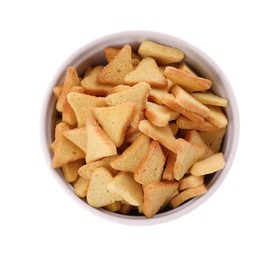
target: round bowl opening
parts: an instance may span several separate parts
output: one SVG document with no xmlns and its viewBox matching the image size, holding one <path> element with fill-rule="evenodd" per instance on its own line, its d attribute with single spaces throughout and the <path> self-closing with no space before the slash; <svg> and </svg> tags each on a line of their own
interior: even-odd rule
<svg viewBox="0 0 279 260">
<path fill-rule="evenodd" d="M 54 76 L 47 90 L 45 101 L 43 105 L 42 120 L 42 138 L 46 161 L 54 173 L 55 178 L 58 178 L 65 186 L 70 196 L 78 203 L 86 207 L 86 209 L 99 216 L 117 222 L 135 225 L 144 225 L 162 223 L 183 216 L 202 204 L 216 191 L 223 181 L 228 173 L 233 161 L 236 151 L 239 133 L 239 116 L 237 103 L 232 89 L 226 77 L 222 71 L 214 61 L 204 53 L 185 41 L 172 36 L 160 33 L 145 31 L 129 31 L 112 34 L 93 41 L 78 50 L 65 61 Z M 143 216 L 122 215 L 118 213 L 113 213 L 104 209 L 95 209 L 74 194 L 72 186 L 64 181 L 60 170 L 52 169 L 51 164 L 52 154 L 49 148 L 54 138 L 54 125 L 57 114 L 55 108 L 56 100 L 52 93 L 52 88 L 56 85 L 62 84 L 67 67 L 72 66 L 76 68 L 80 76 L 82 77 L 87 67 L 106 63 L 103 49 L 108 46 L 118 47 L 129 43 L 135 50 L 143 40 L 149 40 L 180 49 L 185 53 L 185 57 L 184 61 L 195 71 L 201 76 L 212 80 L 212 91 L 218 95 L 229 100 L 229 104 L 224 110 L 228 118 L 229 123 L 227 127 L 227 132 L 222 145 L 222 150 L 226 160 L 226 164 L 225 168 L 209 177 L 206 177 L 208 192 L 202 196 L 189 200 L 177 208 L 157 214 L 152 218 L 149 219 Z"/>
</svg>

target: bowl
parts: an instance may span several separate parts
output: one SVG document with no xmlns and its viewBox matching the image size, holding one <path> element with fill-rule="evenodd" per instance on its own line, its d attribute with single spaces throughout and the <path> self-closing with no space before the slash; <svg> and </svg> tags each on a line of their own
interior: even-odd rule
<svg viewBox="0 0 279 260">
<path fill-rule="evenodd" d="M 225 179 L 230 169 L 233 162 L 237 147 L 239 134 L 239 117 L 238 108 L 235 96 L 228 80 L 223 72 L 213 60 L 200 50 L 187 42 L 173 36 L 161 33 L 148 31 L 126 31 L 108 35 L 93 41 L 80 48 L 65 61 L 54 76 L 50 83 L 46 93 L 42 111 L 42 134 L 43 150 L 49 170 L 53 173 L 52 176 L 58 180 L 62 187 L 72 200 L 78 203 L 81 207 L 98 216 L 116 222 L 131 225 L 147 225 L 163 223 L 184 216 L 202 204 L 211 197 Z M 52 93 L 52 88 L 56 85 L 61 84 L 64 80 L 66 68 L 70 66 L 76 67 L 80 76 L 89 65 L 95 65 L 105 63 L 105 57 L 103 51 L 104 47 L 109 46 L 122 46 L 128 43 L 134 48 L 138 47 L 140 43 L 145 40 L 149 40 L 175 47 L 181 50 L 186 54 L 185 61 L 200 75 L 212 81 L 212 89 L 216 94 L 229 100 L 229 104 L 224 110 L 227 116 L 229 123 L 227 127 L 227 132 L 222 145 L 222 152 L 224 153 L 226 164 L 224 168 L 214 174 L 207 184 L 208 191 L 204 195 L 192 199 L 174 209 L 160 213 L 151 218 L 147 218 L 144 216 L 137 216 L 123 215 L 111 212 L 104 209 L 97 209 L 90 206 L 86 202 L 75 195 L 71 185 L 65 182 L 62 176 L 57 169 L 52 169 L 51 164 L 52 154 L 49 147 L 53 140 L 54 134 L 54 124 L 56 115 L 55 108 L 56 100 Z"/>
</svg>

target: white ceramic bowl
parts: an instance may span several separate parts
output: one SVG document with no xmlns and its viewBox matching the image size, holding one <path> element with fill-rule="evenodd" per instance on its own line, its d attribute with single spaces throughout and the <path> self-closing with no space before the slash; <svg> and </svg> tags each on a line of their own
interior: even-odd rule
<svg viewBox="0 0 279 260">
<path fill-rule="evenodd" d="M 239 134 L 239 116 L 237 103 L 232 89 L 225 75 L 215 62 L 204 53 L 185 41 L 172 36 L 160 33 L 147 31 L 127 31 L 109 35 L 93 41 L 79 49 L 64 62 L 53 78 L 48 88 L 43 106 L 42 119 L 42 134 L 43 148 L 49 169 L 46 171 L 53 171 L 50 175 L 58 179 L 63 189 L 68 193 L 70 198 L 80 204 L 80 207 L 88 210 L 99 217 L 108 219 L 112 221 L 132 225 L 148 225 L 161 223 L 172 220 L 185 215 L 203 203 L 216 191 L 223 181 L 228 173 L 233 161 L 236 151 Z M 89 65 L 96 65 L 105 62 L 103 50 L 107 46 L 121 46 L 127 43 L 136 48 L 144 40 L 151 40 L 163 44 L 175 47 L 181 50 L 186 54 L 185 61 L 196 71 L 202 76 L 209 79 L 213 82 L 212 89 L 216 94 L 228 99 L 230 104 L 224 109 L 229 121 L 226 135 L 223 143 L 222 150 L 225 156 L 226 162 L 225 168 L 215 174 L 209 182 L 207 186 L 208 192 L 202 196 L 192 199 L 175 209 L 155 215 L 154 217 L 149 219 L 143 216 L 128 216 L 110 212 L 102 209 L 96 209 L 90 206 L 83 200 L 79 198 L 75 195 L 71 186 L 65 182 L 57 170 L 51 168 L 51 162 L 52 154 L 49 148 L 52 141 L 54 132 L 55 106 L 56 101 L 52 93 L 53 86 L 61 84 L 64 79 L 67 66 L 74 66 L 81 75 Z"/>
</svg>

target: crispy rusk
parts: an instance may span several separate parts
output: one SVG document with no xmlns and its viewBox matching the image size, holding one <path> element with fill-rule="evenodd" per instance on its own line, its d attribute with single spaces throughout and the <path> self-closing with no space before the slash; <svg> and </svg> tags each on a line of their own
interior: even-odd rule
<svg viewBox="0 0 279 260">
<path fill-rule="evenodd" d="M 116 85 L 123 84 L 125 83 L 124 78 L 127 74 L 133 70 L 132 60 L 131 55 L 131 46 L 129 45 L 125 45 L 113 59 L 109 64 L 104 67 L 98 75 L 97 78 L 97 82 L 103 84 L 115 86 Z"/>
<path fill-rule="evenodd" d="M 84 159 L 81 159 L 76 161 L 70 162 L 61 166 L 61 169 L 65 180 L 70 183 L 74 182 L 78 177 L 78 171 L 81 166 L 85 164 Z"/>
<path fill-rule="evenodd" d="M 158 127 L 152 124 L 147 120 L 143 120 L 139 122 L 138 128 L 139 130 L 154 140 L 159 142 L 161 144 L 170 150 L 176 153 L 176 145 L 175 138 L 168 124 L 166 127 Z"/>
<path fill-rule="evenodd" d="M 226 126 L 225 128 L 220 128 L 216 131 L 212 132 L 203 131 L 199 131 L 199 134 L 205 143 L 212 149 L 214 153 L 216 153 L 220 151 L 224 136 L 225 136 L 227 130 Z"/>
<path fill-rule="evenodd" d="M 191 95 L 196 99 L 202 103 L 206 105 L 211 105 L 225 107 L 228 105 L 228 100 L 220 97 L 214 94 L 210 91 L 205 91 L 207 92 L 202 92 L 192 93 Z"/>
<path fill-rule="evenodd" d="M 143 159 L 147 153 L 150 145 L 150 138 L 144 134 L 140 134 L 136 139 L 123 153 L 116 158 L 111 161 L 110 164 L 114 169 L 122 171 L 127 171 L 132 172 L 134 173 L 139 164 Z"/>
<path fill-rule="evenodd" d="M 192 144 L 183 139 L 180 138 L 176 140 L 176 149 L 177 154 L 176 159 L 173 170 L 173 176 L 175 180 L 179 180 L 183 178 L 183 177 L 188 171 L 194 163 L 198 161 L 203 156 L 205 152 L 205 148 L 204 147 Z"/>
<path fill-rule="evenodd" d="M 150 90 L 150 86 L 148 83 L 144 82 L 140 82 L 129 89 L 123 91 L 108 95 L 106 98 L 106 100 L 109 106 L 111 106 L 128 102 L 133 102 L 135 105 L 135 111 L 132 119 L 130 123 L 130 124 L 133 129 L 137 129 L 139 121 L 144 117 L 144 111 L 145 105 L 147 101 Z"/>
<path fill-rule="evenodd" d="M 145 113 L 145 117 L 153 124 L 160 127 L 167 126 L 169 123 L 169 121 L 172 121 L 177 119 L 179 115 L 179 113 L 166 106 L 157 104 L 152 102 L 147 102 L 146 104 Z"/>
<path fill-rule="evenodd" d="M 92 112 L 94 116 L 105 132 L 115 145 L 116 147 L 120 147 L 123 144 L 125 133 L 135 111 L 135 106 L 133 102 L 125 102 L 127 103 L 118 104 L 113 106 L 107 107 L 98 107 L 92 108 Z"/>
<path fill-rule="evenodd" d="M 194 197 L 200 196 L 205 193 L 207 192 L 207 188 L 206 188 L 205 184 L 201 184 L 200 186 L 192 188 L 189 188 L 182 191 L 170 201 L 169 205 L 173 208 L 175 208 L 177 207 L 188 200 Z"/>
<path fill-rule="evenodd" d="M 140 82 L 145 82 L 149 83 L 151 87 L 160 88 L 166 88 L 168 84 L 167 80 L 166 79 L 160 72 L 155 60 L 154 59 L 150 57 L 145 57 L 147 58 L 142 59 L 136 68 L 132 71 L 127 74 L 126 75 L 124 79 L 125 83 L 129 85 L 134 85 Z"/>
<path fill-rule="evenodd" d="M 70 129 L 68 125 L 63 122 L 56 125 L 55 132 L 55 138 L 53 150 L 54 151 L 54 155 L 52 159 L 52 164 L 53 168 L 57 168 L 67 163 L 81 159 L 85 157 L 85 153 L 79 148 L 64 136 L 64 132 L 68 131 Z"/>
<path fill-rule="evenodd" d="M 58 99 L 56 104 L 56 108 L 58 112 L 62 112 L 63 110 L 64 104 L 67 100 L 67 94 L 68 94 L 71 87 L 76 86 L 80 86 L 80 80 L 76 70 L 74 67 L 68 67 L 66 71 L 66 74 L 59 99 Z"/>
<path fill-rule="evenodd" d="M 99 159 L 117 154 L 117 152 L 116 148 L 114 144 L 104 131 L 99 125 L 93 115 L 86 119 L 87 140 L 86 153 L 86 163 L 88 163 Z"/>
<path fill-rule="evenodd" d="M 220 128 L 223 128 L 227 126 L 228 122 L 227 118 L 223 111 L 222 112 L 222 108 L 218 106 L 212 106 L 208 105 L 207 107 L 209 108 L 210 112 L 207 118 L 207 120 L 215 125 Z"/>
<path fill-rule="evenodd" d="M 171 90 L 172 92 L 175 96 L 175 100 L 178 104 L 184 108 L 193 112 L 205 118 L 209 115 L 210 111 L 207 107 L 194 98 L 185 90 L 178 85 L 174 85 Z"/>
<path fill-rule="evenodd" d="M 164 72 L 165 77 L 170 79 L 174 84 L 178 84 L 190 93 L 198 91 L 203 91 L 209 89 L 210 89 L 211 85 L 212 84 L 210 80 L 196 76 L 185 71 L 180 69 L 174 68 L 176 67 L 167 66 Z"/>
<path fill-rule="evenodd" d="M 181 62 L 180 64 L 179 62 L 178 69 L 188 72 L 186 73 L 189 73 L 193 75 L 198 76 L 185 62 Z"/>
<path fill-rule="evenodd" d="M 175 111 L 181 114 L 186 117 L 192 121 L 197 123 L 199 124 L 203 122 L 204 122 L 204 118 L 197 114 L 187 109 L 186 109 L 177 103 L 174 95 L 170 93 L 165 93 L 162 97 L 162 103 L 169 107 Z"/>
<path fill-rule="evenodd" d="M 139 206 L 143 201 L 143 193 L 141 185 L 137 182 L 135 180 L 132 173 L 128 172 L 119 172 L 107 185 L 108 190 L 118 195 L 127 202 L 131 205 L 135 206 Z"/>
<path fill-rule="evenodd" d="M 115 155 L 113 156 L 109 156 L 86 164 L 82 166 L 78 169 L 78 174 L 84 178 L 89 179 L 91 178 L 93 171 L 97 168 L 102 167 L 106 167 L 110 171 L 113 176 L 117 174 L 118 172 L 117 170 L 113 169 L 110 165 L 111 160 L 115 159 L 119 155 Z"/>
<path fill-rule="evenodd" d="M 179 182 L 179 190 L 184 190 L 189 188 L 193 188 L 202 185 L 204 181 L 204 176 L 197 176 L 190 174 L 186 174 Z"/>
<path fill-rule="evenodd" d="M 77 121 L 78 127 L 80 127 L 85 126 L 86 120 L 86 118 L 92 114 L 91 110 L 95 107 L 101 107 L 106 105 L 106 101 L 105 98 L 92 96 L 91 95 L 73 92 L 72 92 L 67 95 L 67 97 L 68 101 L 75 113 Z"/>
<path fill-rule="evenodd" d="M 180 115 L 176 121 L 177 125 L 180 129 L 193 129 L 198 131 L 202 131 L 215 132 L 219 131 L 220 128 L 213 124 L 207 121 L 205 121 L 201 123 L 194 122 L 185 117 L 181 115 Z"/>
<path fill-rule="evenodd" d="M 87 133 L 85 125 L 84 127 L 78 128 L 70 129 L 64 132 L 64 136 L 67 138 L 78 147 L 85 153 L 86 153 L 87 141 Z"/>
<path fill-rule="evenodd" d="M 194 163 L 190 171 L 191 173 L 191 174 L 199 176 L 202 175 L 210 174 L 220 170 L 224 168 L 225 164 L 225 161 L 223 153 L 216 153 L 207 158 Z"/>
<path fill-rule="evenodd" d="M 80 176 L 79 176 L 75 182 L 73 182 L 74 191 L 76 195 L 82 198 L 85 198 L 86 196 L 89 183 L 89 180 L 84 178 Z"/>
<path fill-rule="evenodd" d="M 94 95 L 99 96 L 105 96 L 111 93 L 112 89 L 112 87 L 98 82 L 97 79 L 98 74 L 103 70 L 104 66 L 100 65 L 95 67 L 94 67 L 90 73 L 82 79 L 81 84 L 84 88 L 86 94 Z"/>
<path fill-rule="evenodd" d="M 112 175 L 108 169 L 104 167 L 100 167 L 96 169 L 95 169 L 90 179 L 88 188 L 87 193 L 87 200 L 88 204 L 92 206 L 97 208 L 109 205 L 115 202 L 116 201 L 121 201 L 122 199 L 120 196 L 113 192 L 108 189 L 107 186 L 113 179 Z"/>
<path fill-rule="evenodd" d="M 139 47 L 138 52 L 142 57 L 151 57 L 155 59 L 156 61 L 162 65 L 167 64 L 178 62 L 179 62 L 184 58 L 184 54 L 181 50 L 171 47 L 164 45 L 159 44 L 155 42 L 149 41 L 143 41 Z"/>
<path fill-rule="evenodd" d="M 139 183 L 143 185 L 147 185 L 151 183 L 158 182 L 161 180 L 164 167 L 166 159 L 162 150 L 159 143 L 155 141 L 152 141 L 150 145 L 147 153 L 136 169 L 134 176 L 134 179 Z"/>
<path fill-rule="evenodd" d="M 147 217 L 153 217 L 160 209 L 165 203 L 168 198 L 178 189 L 178 182 L 174 181 L 161 181 L 163 182 L 149 184 L 143 187 L 144 198 L 143 209 L 143 214 Z"/>
<path fill-rule="evenodd" d="M 195 130 L 188 130 L 185 137 L 186 141 L 187 141 L 193 144 L 201 146 L 205 148 L 205 152 L 202 158 L 200 159 L 204 159 L 214 154 L 213 150 L 206 144 L 200 136 L 198 132 Z"/>
</svg>

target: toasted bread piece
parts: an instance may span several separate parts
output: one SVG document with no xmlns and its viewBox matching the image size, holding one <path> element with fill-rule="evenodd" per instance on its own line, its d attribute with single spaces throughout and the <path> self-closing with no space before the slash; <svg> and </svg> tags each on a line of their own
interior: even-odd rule
<svg viewBox="0 0 279 260">
<path fill-rule="evenodd" d="M 107 62 L 110 63 L 120 51 L 121 50 L 120 48 L 112 47 L 106 47 L 104 50 L 104 51 L 106 58 Z M 140 63 L 141 57 L 139 55 L 133 52 L 132 52 L 131 56 L 132 58 L 132 62 L 133 66 L 138 65 L 139 61 Z"/>
<path fill-rule="evenodd" d="M 85 125 L 84 127 L 71 129 L 64 132 L 64 136 L 67 138 L 78 147 L 85 153 L 86 153 L 87 139 L 87 133 Z"/>
<path fill-rule="evenodd" d="M 168 124 L 166 127 L 159 127 L 155 126 L 152 124 L 147 120 L 143 120 L 139 122 L 138 128 L 139 130 L 154 140 L 159 142 L 161 144 L 170 150 L 176 153 L 176 145 L 175 138 Z"/>
<path fill-rule="evenodd" d="M 213 173 L 224 168 L 225 164 L 225 161 L 223 153 L 217 153 L 215 154 L 210 156 L 203 160 L 194 163 L 190 171 L 193 175 L 197 175 L 197 176 L 209 174 Z"/>
<path fill-rule="evenodd" d="M 148 100 L 162 105 L 163 104 L 162 99 L 162 98 L 164 94 L 169 92 L 169 91 L 173 85 L 171 81 L 170 80 L 166 80 L 168 81 L 168 86 L 165 88 L 160 89 L 156 88 L 151 88 L 149 95 Z"/>
<path fill-rule="evenodd" d="M 183 70 L 175 68 L 176 67 L 167 66 L 164 72 L 165 77 L 170 79 L 174 84 L 178 84 L 190 93 L 197 91 L 203 91 L 209 89 L 210 89 L 212 83 L 209 79 L 205 79 L 200 77 L 198 77 Z"/>
<path fill-rule="evenodd" d="M 204 181 L 204 176 L 197 176 L 190 174 L 186 174 L 179 182 L 179 190 L 184 190 L 189 188 L 193 188 L 202 185 Z"/>
<path fill-rule="evenodd" d="M 54 155 L 52 159 L 52 166 L 53 168 L 57 168 L 67 163 L 81 159 L 85 157 L 85 153 L 79 148 L 64 136 L 64 132 L 68 131 L 70 129 L 68 125 L 63 122 L 56 125 L 55 132 L 55 139 L 53 147 Z"/>
<path fill-rule="evenodd" d="M 116 148 L 114 144 L 104 131 L 98 124 L 96 120 L 92 115 L 86 119 L 87 141 L 86 159 L 86 163 L 87 163 L 106 157 L 117 154 L 117 152 Z"/>
<path fill-rule="evenodd" d="M 166 159 L 161 148 L 159 143 L 154 141 L 152 141 L 150 145 L 147 153 L 136 169 L 134 176 L 135 180 L 139 183 L 145 185 L 156 182 L 160 182 Z"/>
<path fill-rule="evenodd" d="M 66 74 L 64 82 L 62 88 L 61 93 L 58 100 L 57 99 L 56 108 L 58 112 L 62 112 L 63 111 L 64 103 L 66 102 L 67 98 L 67 94 L 68 94 L 71 87 L 80 85 L 80 80 L 76 70 L 74 67 L 68 67 L 66 71 Z"/>
<path fill-rule="evenodd" d="M 227 130 L 226 126 L 225 128 L 220 128 L 216 131 L 214 132 L 200 131 L 199 134 L 203 140 L 213 151 L 215 153 L 219 152 L 221 148 L 222 142 Z"/>
<path fill-rule="evenodd" d="M 161 181 L 163 182 L 149 184 L 143 188 L 144 198 L 143 209 L 143 213 L 145 216 L 150 218 L 156 214 L 164 204 L 167 199 L 178 189 L 178 182 L 174 181 Z"/>
<path fill-rule="evenodd" d="M 74 182 L 78 177 L 78 171 L 81 166 L 84 165 L 84 159 L 80 159 L 80 160 L 75 161 L 67 163 L 67 164 L 61 166 L 61 168 L 65 181 L 69 182 L 70 183 Z"/>
<path fill-rule="evenodd" d="M 177 155 L 173 170 L 173 176 L 175 180 L 179 180 L 183 178 L 183 176 L 187 173 L 191 166 L 203 156 L 205 152 L 205 148 L 204 147 L 192 144 L 183 139 L 180 138 L 176 140 L 177 154 Z"/>
<path fill-rule="evenodd" d="M 162 175 L 162 180 L 173 180 L 173 170 L 176 159 L 176 154 L 172 152 L 170 152 L 167 157 L 167 160 L 165 168 Z"/>
<path fill-rule="evenodd" d="M 88 204 L 92 206 L 97 208 L 101 207 L 106 206 L 115 202 L 116 201 L 121 201 L 122 199 L 120 196 L 111 191 L 107 188 L 107 185 L 112 181 L 113 177 L 109 170 L 107 168 L 103 167 L 98 167 L 100 168 L 95 169 L 91 177 L 88 188 L 87 193 L 87 200 Z"/>
<path fill-rule="evenodd" d="M 175 96 L 173 94 L 169 93 L 165 93 L 162 97 L 162 103 L 174 110 L 183 115 L 192 121 L 197 123 L 199 124 L 203 122 L 204 122 L 204 118 L 197 114 L 189 110 L 184 108 L 176 102 Z"/>
<path fill-rule="evenodd" d="M 189 143 L 195 144 L 201 146 L 205 148 L 205 152 L 202 158 L 200 159 L 204 159 L 214 154 L 213 150 L 206 144 L 200 136 L 199 133 L 195 130 L 188 130 L 185 137 L 186 141 L 191 142 Z"/>
<path fill-rule="evenodd" d="M 148 151 L 150 144 L 150 138 L 144 134 L 140 134 L 136 139 L 121 155 L 111 161 L 110 164 L 113 168 L 122 171 L 127 171 L 132 172 L 134 173 L 137 167 L 142 160 L 145 156 Z"/>
<path fill-rule="evenodd" d="M 54 86 L 53 89 L 53 93 L 56 99 L 58 100 L 61 94 L 62 90 L 62 86 L 56 85 L 58 86 Z"/>
<path fill-rule="evenodd" d="M 215 125 L 207 121 L 205 121 L 201 123 L 194 122 L 185 117 L 181 115 L 180 115 L 176 121 L 177 125 L 180 129 L 193 129 L 198 131 L 202 131 L 215 132 L 219 131 L 220 128 L 219 128 Z"/>
<path fill-rule="evenodd" d="M 137 206 L 141 204 L 143 201 L 143 193 L 141 185 L 135 181 L 135 180 L 132 173 L 126 172 L 120 172 L 107 184 L 108 190 L 115 193 L 121 197 L 127 202 L 131 205 Z"/>
<path fill-rule="evenodd" d="M 103 158 L 99 160 L 94 161 L 86 164 L 82 166 L 78 169 L 78 174 L 84 178 L 89 179 L 90 179 L 95 169 L 101 167 L 106 167 L 110 171 L 113 176 L 117 174 L 118 172 L 117 170 L 113 169 L 110 165 L 111 160 L 115 159 L 119 155 L 113 155 L 115 156 L 111 156 Z"/>
<path fill-rule="evenodd" d="M 64 103 L 63 107 L 62 116 L 62 121 L 67 123 L 68 125 L 75 126 L 77 123 L 77 121 L 75 113 L 72 108 L 67 99 Z M 81 86 L 74 86 L 69 89 L 69 93 L 71 92 L 84 93 L 84 88 Z"/>
<path fill-rule="evenodd" d="M 179 62 L 184 58 L 184 52 L 178 49 L 164 45 L 159 44 L 151 41 L 143 41 L 140 46 L 138 50 L 138 53 L 143 57 L 151 57 L 153 58 L 162 65 L 164 64 L 168 64 L 172 63 Z"/>
<path fill-rule="evenodd" d="M 108 107 L 98 107 L 92 108 L 92 112 L 94 116 L 105 132 L 115 145 L 116 147 L 120 147 L 124 140 L 124 136 L 128 126 L 134 113 L 135 107 L 134 103 L 130 102 L 125 102 L 127 103 L 119 104 L 114 106 Z"/>
<path fill-rule="evenodd" d="M 186 91 L 178 85 L 174 85 L 171 90 L 174 95 L 175 95 L 175 99 L 178 104 L 184 108 L 189 110 L 205 118 L 209 115 L 210 111 L 207 107 L 194 98 Z"/>
<path fill-rule="evenodd" d="M 126 75 L 124 79 L 125 83 L 129 85 L 133 85 L 138 83 L 141 82 L 145 82 L 149 83 L 151 87 L 159 88 L 163 88 L 167 87 L 168 84 L 166 79 L 160 72 L 157 65 L 155 60 L 151 57 L 147 57 L 141 60 L 141 61 L 135 69 L 127 74 Z"/>
<path fill-rule="evenodd" d="M 98 74 L 97 78 L 97 82 L 103 84 L 111 85 L 115 85 L 124 84 L 124 79 L 125 75 L 132 71 L 133 69 L 131 54 L 131 46 L 129 45 L 125 45 L 108 65 L 105 66 L 102 71 Z"/>
<path fill-rule="evenodd" d="M 222 108 L 218 106 L 212 106 L 208 105 L 207 107 L 209 108 L 210 112 L 207 118 L 207 120 L 215 125 L 220 128 L 223 128 L 227 126 L 228 122 L 227 118 L 222 110 Z"/>
<path fill-rule="evenodd" d="M 179 113 L 166 106 L 157 104 L 152 102 L 148 102 L 146 103 L 145 114 L 146 117 L 153 125 L 161 127 L 166 126 L 170 123 L 168 122 L 174 120 L 178 119 Z"/>
<path fill-rule="evenodd" d="M 178 69 L 188 72 L 186 73 L 189 73 L 193 75 L 198 76 L 185 62 L 181 62 L 180 64 L 179 62 Z"/>
<path fill-rule="evenodd" d="M 87 117 L 91 115 L 91 111 L 93 107 L 101 107 L 106 105 L 106 101 L 105 99 L 101 97 L 97 97 L 85 94 L 73 92 L 72 92 L 67 95 L 67 97 L 68 101 L 73 109 L 75 113 L 77 119 L 78 127 L 80 127 L 85 126 L 86 120 Z"/>
<path fill-rule="evenodd" d="M 145 105 L 147 101 L 150 90 L 150 86 L 148 83 L 144 82 L 140 82 L 129 89 L 116 93 L 108 95 L 106 98 L 107 103 L 111 106 L 118 104 L 129 102 L 129 101 L 134 103 L 135 105 L 135 110 L 133 118 L 130 123 L 131 127 L 135 129 L 137 129 L 139 121 L 144 117 L 144 111 Z"/>
<path fill-rule="evenodd" d="M 89 183 L 89 180 L 84 178 L 80 176 L 79 175 L 75 182 L 73 182 L 74 191 L 76 195 L 82 198 L 85 198 L 86 197 Z"/>
<path fill-rule="evenodd" d="M 89 75 L 86 76 L 82 79 L 81 84 L 82 85 L 84 89 L 86 94 L 94 95 L 99 96 L 105 96 L 111 93 L 113 87 L 97 82 L 97 77 L 102 70 L 103 70 L 104 66 L 100 65 L 93 68 Z"/>
<path fill-rule="evenodd" d="M 190 199 L 195 197 L 200 196 L 207 192 L 207 189 L 205 185 L 203 184 L 200 185 L 200 186 L 192 188 L 186 189 L 182 191 L 175 197 L 170 201 L 169 205 L 174 208 L 178 207 L 180 205 Z"/>
<path fill-rule="evenodd" d="M 215 95 L 210 91 L 205 91 L 207 92 L 203 92 L 193 93 L 191 94 L 193 97 L 202 103 L 206 105 L 211 105 L 225 107 L 228 105 L 228 100 L 220 97 L 216 95 Z"/>
</svg>

